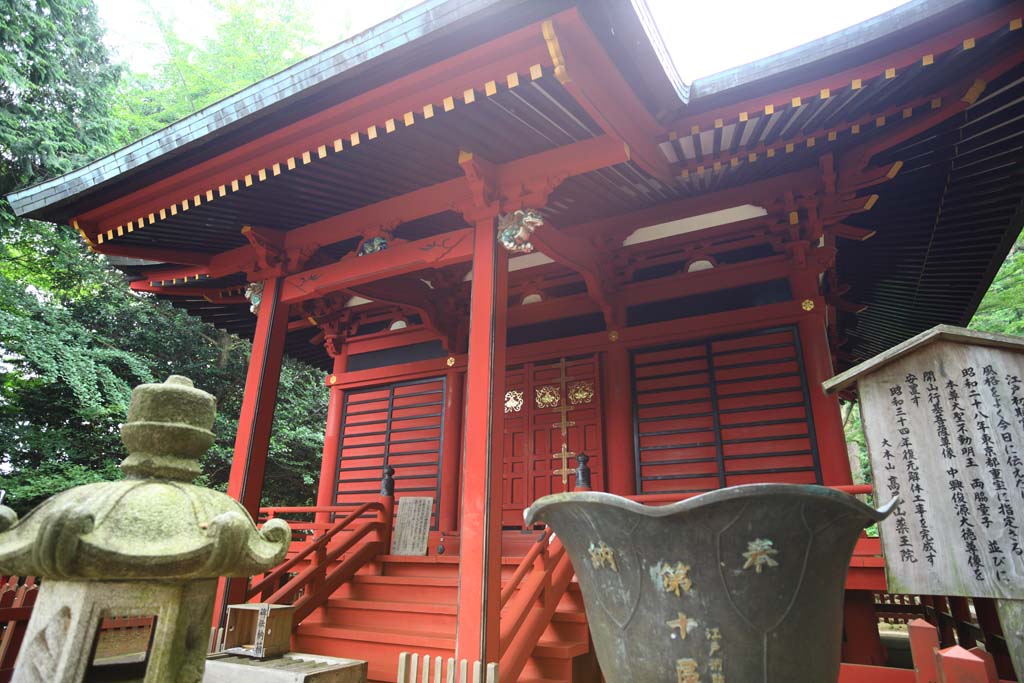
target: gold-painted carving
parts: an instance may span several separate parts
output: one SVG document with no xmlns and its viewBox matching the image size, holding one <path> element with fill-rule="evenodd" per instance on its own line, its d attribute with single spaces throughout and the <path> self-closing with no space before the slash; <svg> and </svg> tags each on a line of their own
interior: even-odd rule
<svg viewBox="0 0 1024 683">
<path fill-rule="evenodd" d="M 711 642 L 709 653 L 709 656 L 713 656 L 717 653 L 721 651 L 721 644 L 720 642 L 722 637 L 719 628 L 709 628 L 705 630 L 705 638 Z"/>
<path fill-rule="evenodd" d="M 705 638 L 710 641 L 708 669 L 711 676 L 711 683 L 725 683 L 724 666 L 724 661 L 720 653 L 722 649 L 721 642 L 722 636 L 719 628 L 709 628 L 705 630 Z"/>
<path fill-rule="evenodd" d="M 569 403 L 573 405 L 588 404 L 592 402 L 594 397 L 594 386 L 592 382 L 581 381 L 572 383 L 569 386 L 567 391 Z"/>
<path fill-rule="evenodd" d="M 447 368 L 448 367 L 452 367 L 456 364 L 456 360 L 453 356 L 449 356 L 446 361 Z"/>
<path fill-rule="evenodd" d="M 691 658 L 684 658 L 676 660 L 677 683 L 701 683 L 701 678 L 698 669 L 698 665 L 697 661 Z"/>
<path fill-rule="evenodd" d="M 688 575 L 691 567 L 681 562 L 677 562 L 674 566 L 667 564 L 661 564 L 657 570 L 658 575 L 661 579 L 663 589 L 667 592 L 673 593 L 679 598 L 682 592 L 688 593 L 692 588 L 692 581 Z"/>
<path fill-rule="evenodd" d="M 545 385 L 535 389 L 535 399 L 536 407 L 540 409 L 553 408 L 558 406 L 562 403 L 558 385 Z"/>
<path fill-rule="evenodd" d="M 609 568 L 618 573 L 618 570 L 614 555 L 614 550 L 601 541 L 598 545 L 591 544 L 589 548 L 592 564 L 594 568 Z"/>
<path fill-rule="evenodd" d="M 504 410 L 505 414 L 512 412 L 520 412 L 524 405 L 524 393 L 521 391 L 512 390 L 505 393 Z"/>
<path fill-rule="evenodd" d="M 802 301 L 801 306 L 803 310 L 808 312 L 812 311 L 815 307 L 815 302 L 811 299 L 806 299 Z"/>
<path fill-rule="evenodd" d="M 773 541 L 766 539 L 756 539 L 753 541 L 749 542 L 747 552 L 743 553 L 746 562 L 742 567 L 744 570 L 754 568 L 757 574 L 761 574 L 764 567 L 776 567 L 780 564 L 775 560 L 771 558 L 780 552 L 773 547 Z"/>
<path fill-rule="evenodd" d="M 677 618 L 678 619 L 666 621 L 666 625 L 672 630 L 679 629 L 681 639 L 685 640 L 687 636 L 687 628 L 689 620 L 685 613 L 679 612 Z"/>
<path fill-rule="evenodd" d="M 560 452 L 552 454 L 553 458 L 561 460 L 561 467 L 551 472 L 557 476 L 561 476 L 563 486 L 567 485 L 568 481 L 568 476 L 576 471 L 568 465 L 568 459 L 575 456 L 576 453 L 568 450 L 567 444 L 563 442 Z"/>
</svg>

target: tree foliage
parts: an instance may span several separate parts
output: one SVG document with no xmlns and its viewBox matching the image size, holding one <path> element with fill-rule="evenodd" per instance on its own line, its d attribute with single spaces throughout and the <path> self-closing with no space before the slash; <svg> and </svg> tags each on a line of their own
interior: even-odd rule
<svg viewBox="0 0 1024 683">
<path fill-rule="evenodd" d="M 991 284 L 969 325 L 973 329 L 988 332 L 1016 335 L 1024 335 L 1024 240 L 1019 236 L 1015 244 Z"/>
<path fill-rule="evenodd" d="M 174 122 L 285 68 L 306 54 L 311 48 L 310 36 L 316 34 L 306 5 L 298 0 L 210 0 L 210 20 L 217 24 L 210 39 L 197 43 L 180 34 L 171 16 L 151 0 L 145 0 L 144 4 L 155 28 L 156 42 L 151 47 L 166 58 L 151 72 L 131 72 L 122 80 L 115 103 L 116 143 L 124 145 Z"/>
<path fill-rule="evenodd" d="M 34 221 L 16 219 L 5 200 L 0 199 L 0 475 L 10 503 L 22 513 L 48 496 L 74 485 L 121 476 L 117 465 L 124 456 L 119 434 L 133 386 L 175 373 L 187 375 L 218 399 L 217 440 L 203 461 L 202 484 L 225 488 L 251 345 L 152 297 L 131 292 L 123 275 L 99 255 L 90 253 L 72 230 Z M 226 16 L 212 39 L 199 47 L 191 46 L 165 21 L 160 32 L 170 57 L 154 74 L 133 74 L 110 63 L 93 0 L 0 0 L 0 104 L 0 194 L 63 173 L 137 136 L 144 135 L 285 66 L 305 45 L 308 26 L 294 10 L 298 3 L 254 2 L 219 0 L 217 7 Z M 266 503 L 305 504 L 314 497 L 326 412 L 326 394 L 320 372 L 288 360 L 283 369 L 264 491 Z"/>
</svg>

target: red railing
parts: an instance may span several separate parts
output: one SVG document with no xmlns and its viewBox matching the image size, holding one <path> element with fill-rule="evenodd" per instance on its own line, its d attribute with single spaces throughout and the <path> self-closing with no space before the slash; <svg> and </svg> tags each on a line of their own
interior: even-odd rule
<svg viewBox="0 0 1024 683">
<path fill-rule="evenodd" d="M 573 577 L 574 573 L 570 560 L 560 541 L 554 537 L 549 528 L 545 528 L 506 584 L 501 593 L 500 648 L 501 655 L 498 669 L 503 680 L 516 680 L 527 662 L 544 631 L 550 623 L 560 601 Z"/>
<path fill-rule="evenodd" d="M 7 683 L 11 679 L 16 660 L 38 592 L 38 585 L 34 577 L 0 576 L 0 683 Z"/>
<path fill-rule="evenodd" d="M 250 586 L 246 594 L 247 601 L 258 596 L 263 603 L 290 603 L 294 605 L 293 625 L 297 625 L 307 616 L 320 606 L 343 584 L 368 562 L 388 549 L 392 524 L 394 497 L 383 494 L 379 500 L 357 506 L 338 521 L 329 526 L 321 523 L 293 524 L 293 533 L 314 532 L 324 526 L 328 527 L 322 535 L 315 536 L 287 559 Z M 349 508 L 266 508 L 266 519 L 285 513 L 306 513 L 339 512 Z"/>
</svg>

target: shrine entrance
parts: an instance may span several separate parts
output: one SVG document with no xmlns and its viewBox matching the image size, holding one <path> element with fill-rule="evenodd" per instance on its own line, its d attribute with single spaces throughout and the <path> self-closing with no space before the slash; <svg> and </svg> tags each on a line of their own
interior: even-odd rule
<svg viewBox="0 0 1024 683">
<path fill-rule="evenodd" d="M 603 441 L 600 421 L 601 403 L 599 362 L 596 354 L 513 366 L 507 370 L 504 406 L 503 523 L 504 528 L 522 528 L 524 509 L 537 499 L 546 495 L 573 490 L 575 485 L 576 454 L 587 453 L 592 474 L 592 489 L 603 490 Z"/>
</svg>

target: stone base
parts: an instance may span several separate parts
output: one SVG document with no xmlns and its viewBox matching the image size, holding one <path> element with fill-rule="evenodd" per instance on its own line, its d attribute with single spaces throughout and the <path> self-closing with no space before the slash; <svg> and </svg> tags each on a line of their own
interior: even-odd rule
<svg viewBox="0 0 1024 683">
<path fill-rule="evenodd" d="M 112 676 L 121 680 L 139 680 L 145 683 L 197 683 L 201 682 L 216 583 L 216 579 L 174 583 L 154 581 L 71 581 L 47 580 L 43 582 L 29 622 L 11 683 L 84 683 L 90 665 L 102 620 L 106 618 L 133 616 L 156 618 L 148 659 L 135 662 L 99 661 L 99 670 L 89 673 L 88 681 L 111 680 Z M 132 676 L 124 677 L 125 672 L 104 671 L 111 667 L 121 667 L 132 664 Z"/>
<path fill-rule="evenodd" d="M 223 653 L 211 654 L 207 660 L 203 683 L 367 683 L 367 662 L 363 661 L 303 654 L 291 652 L 271 660 L 258 660 L 247 657 Z"/>
</svg>

